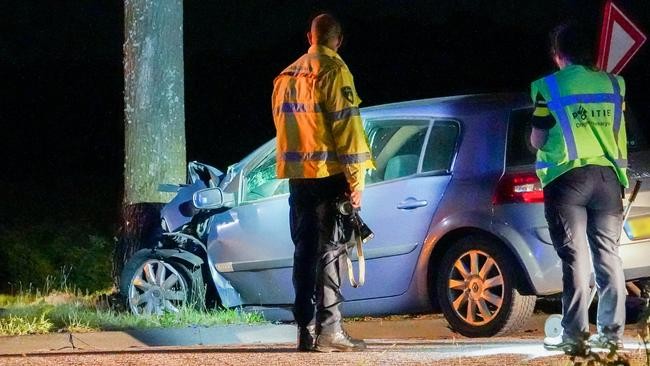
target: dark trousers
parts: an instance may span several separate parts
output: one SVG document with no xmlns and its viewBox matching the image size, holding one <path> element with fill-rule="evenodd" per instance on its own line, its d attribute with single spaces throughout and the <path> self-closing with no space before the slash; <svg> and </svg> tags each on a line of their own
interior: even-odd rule
<svg viewBox="0 0 650 366">
<path fill-rule="evenodd" d="M 314 317 L 314 296 L 316 305 L 316 314 L 315 321 L 317 334 L 341 331 L 341 313 L 338 305 L 344 300 L 340 290 L 341 281 L 340 270 L 340 259 L 345 250 L 345 245 L 338 242 L 335 231 L 336 207 L 335 201 L 347 192 L 348 185 L 343 173 L 324 178 L 310 179 L 289 179 L 290 226 L 292 239 L 295 246 L 293 272 L 293 283 L 295 292 L 294 317 L 299 327 L 306 327 Z"/>
<path fill-rule="evenodd" d="M 621 260 L 618 253 L 618 249 L 622 223 L 622 212 L 621 187 L 615 173 L 612 168 L 591 165 L 574 169 L 558 177 L 544 188 L 545 206 L 545 213 L 554 247 L 562 261 L 563 283 L 563 292 L 562 296 L 563 314 L 562 325 L 565 339 L 582 339 L 589 335 L 588 322 L 588 313 L 592 265 L 590 261 L 590 252 L 599 297 L 597 323 L 598 332 L 612 339 L 617 339 L 622 336 L 625 322 L 625 283 Z"/>
</svg>

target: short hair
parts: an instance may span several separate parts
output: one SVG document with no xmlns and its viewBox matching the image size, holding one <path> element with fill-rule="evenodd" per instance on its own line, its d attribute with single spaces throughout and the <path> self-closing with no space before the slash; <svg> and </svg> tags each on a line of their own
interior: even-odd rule
<svg viewBox="0 0 650 366">
<path fill-rule="evenodd" d="M 584 27 L 575 23 L 564 23 L 554 28 L 550 33 L 551 51 L 552 55 L 560 54 L 569 60 L 572 64 L 579 64 L 585 66 L 592 66 L 595 64 L 594 55 L 594 40 Z"/>
<path fill-rule="evenodd" d="M 310 31 L 314 40 L 318 44 L 325 44 L 331 39 L 335 37 L 339 37 L 342 33 L 342 28 L 340 22 L 329 13 L 321 13 L 314 18 L 311 23 Z"/>
</svg>

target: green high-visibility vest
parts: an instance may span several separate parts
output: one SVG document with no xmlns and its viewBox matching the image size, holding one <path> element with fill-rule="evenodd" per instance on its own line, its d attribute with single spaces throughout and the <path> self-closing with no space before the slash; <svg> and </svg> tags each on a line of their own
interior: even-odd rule
<svg viewBox="0 0 650 366">
<path fill-rule="evenodd" d="M 531 83 L 531 95 L 534 102 L 539 94 L 547 101 L 548 109 L 557 122 L 549 131 L 547 142 L 537 152 L 536 171 L 543 187 L 571 169 L 588 165 L 611 166 L 615 171 L 622 186 L 629 186 L 626 172 L 627 164 L 627 141 L 623 111 L 624 106 L 625 84 L 622 77 L 598 71 L 594 71 L 579 65 L 571 65 L 557 72 Z"/>
</svg>

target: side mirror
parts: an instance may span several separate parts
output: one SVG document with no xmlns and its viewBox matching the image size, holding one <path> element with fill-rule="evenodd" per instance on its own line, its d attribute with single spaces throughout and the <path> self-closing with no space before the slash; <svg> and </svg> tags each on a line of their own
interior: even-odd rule
<svg viewBox="0 0 650 366">
<path fill-rule="evenodd" d="M 192 201 L 194 206 L 199 209 L 215 209 L 220 208 L 225 206 L 230 207 L 234 205 L 234 194 L 230 193 L 224 193 L 220 188 L 216 187 L 212 187 L 199 190 L 193 194 Z"/>
</svg>

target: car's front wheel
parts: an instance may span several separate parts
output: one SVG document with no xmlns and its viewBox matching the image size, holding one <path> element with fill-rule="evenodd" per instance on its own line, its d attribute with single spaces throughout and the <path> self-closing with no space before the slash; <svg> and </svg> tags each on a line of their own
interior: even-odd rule
<svg viewBox="0 0 650 366">
<path fill-rule="evenodd" d="M 150 250 L 143 250 L 136 253 L 124 267 L 121 277 L 121 292 L 125 299 L 127 307 L 135 315 L 160 315 L 166 312 L 178 312 L 182 306 L 196 306 L 204 303 L 200 299 L 202 293 L 203 281 L 200 267 L 194 268 L 163 258 Z"/>
<path fill-rule="evenodd" d="M 436 292 L 442 310 L 451 327 L 463 335 L 470 337 L 486 337 L 508 333 L 523 325 L 534 309 L 536 296 L 522 296 L 516 288 L 516 272 L 518 267 L 501 243 L 481 236 L 472 235 L 462 238 L 453 244 L 443 257 L 437 277 Z"/>
</svg>

